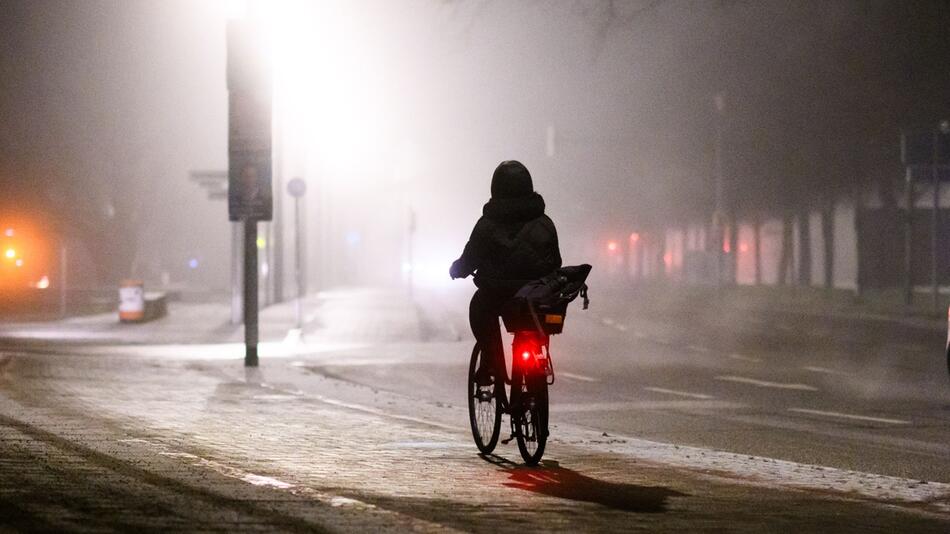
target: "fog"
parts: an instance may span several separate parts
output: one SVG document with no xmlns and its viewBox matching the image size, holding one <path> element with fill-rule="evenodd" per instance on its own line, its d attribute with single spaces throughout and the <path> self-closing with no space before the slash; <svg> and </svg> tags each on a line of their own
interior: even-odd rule
<svg viewBox="0 0 950 534">
<path fill-rule="evenodd" d="M 559 229 L 565 263 L 593 262 L 598 276 L 687 278 L 690 251 L 710 249 L 718 128 L 726 210 L 735 234 L 732 245 L 745 253 L 753 222 L 766 229 L 759 268 L 739 257 L 735 276 L 743 283 L 787 281 L 821 284 L 821 254 L 829 254 L 818 239 L 795 243 L 795 259 L 781 259 L 783 227 L 798 219 L 795 235 L 821 234 L 817 218 L 810 228 L 801 222 L 826 211 L 850 226 L 865 206 L 885 206 L 903 177 L 898 140 L 900 128 L 934 124 L 947 116 L 948 73 L 934 58 L 947 56 L 947 7 L 937 3 L 869 2 L 459 1 L 341 2 L 337 3 L 198 1 L 154 2 L 2 2 L 0 170 L 5 216 L 65 236 L 84 285 L 107 286 L 124 277 L 223 293 L 228 287 L 231 237 L 225 201 L 209 200 L 189 172 L 227 169 L 226 19 L 238 12 L 261 19 L 273 31 L 275 187 L 302 176 L 310 187 L 304 202 L 309 288 L 405 282 L 410 269 L 417 284 L 443 284 L 488 196 L 491 173 L 500 160 L 515 159 L 525 162 Z M 275 191 L 284 228 L 262 224 L 268 269 L 279 263 L 272 246 L 282 238 L 284 291 L 291 291 L 292 201 L 285 191 Z M 857 286 L 860 236 L 843 233 L 830 249 L 846 274 L 832 273 L 836 287 Z M 417 214 L 410 261 L 409 212 Z"/>
</svg>

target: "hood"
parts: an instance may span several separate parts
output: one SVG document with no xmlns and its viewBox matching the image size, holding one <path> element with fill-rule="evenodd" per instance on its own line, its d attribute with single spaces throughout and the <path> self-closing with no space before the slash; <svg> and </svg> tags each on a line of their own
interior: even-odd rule
<svg viewBox="0 0 950 534">
<path fill-rule="evenodd" d="M 532 220 L 544 214 L 545 204 L 542 196 L 537 193 L 532 192 L 527 195 L 515 198 L 492 198 L 483 206 L 483 216 L 494 220 L 507 222 L 514 221 L 527 221 Z"/>
<path fill-rule="evenodd" d="M 494 199 L 503 199 L 523 197 L 530 195 L 533 191 L 533 184 L 531 176 L 528 170 L 522 163 L 512 160 L 507 161 L 503 161 L 494 171 L 491 184 L 491 197 Z"/>
</svg>

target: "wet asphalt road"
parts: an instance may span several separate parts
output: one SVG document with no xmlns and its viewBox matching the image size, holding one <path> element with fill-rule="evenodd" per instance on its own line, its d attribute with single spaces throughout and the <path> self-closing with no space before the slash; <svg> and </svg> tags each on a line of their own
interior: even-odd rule
<svg viewBox="0 0 950 534">
<path fill-rule="evenodd" d="M 757 311 L 676 309 L 657 315 L 628 303 L 603 297 L 586 313 L 573 305 L 564 334 L 553 338 L 552 349 L 558 379 L 551 392 L 552 420 L 649 439 L 852 470 L 950 483 L 950 386 L 943 349 L 945 334 L 939 330 L 885 321 Z M 358 359 L 320 368 L 325 373 L 384 389 L 443 402 L 459 402 L 458 377 L 466 373 L 467 352 L 366 363 Z M 432 321 L 451 325 L 461 338 L 468 339 L 464 290 L 439 296 L 444 312 Z M 436 304 L 423 304 L 422 308 L 437 309 Z"/>
</svg>

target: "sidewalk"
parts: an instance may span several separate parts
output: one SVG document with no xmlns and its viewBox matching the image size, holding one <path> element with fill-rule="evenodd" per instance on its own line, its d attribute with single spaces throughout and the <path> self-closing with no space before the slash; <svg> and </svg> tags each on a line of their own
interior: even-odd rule
<svg viewBox="0 0 950 534">
<path fill-rule="evenodd" d="M 689 286 L 671 283 L 667 284 L 647 284 L 617 288 L 601 288 L 600 292 L 610 291 L 624 295 L 624 299 L 646 313 L 675 313 L 682 310 L 698 307 L 750 314 L 758 312 L 792 314 L 818 318 L 822 317 L 878 323 L 886 323 L 908 327 L 946 332 L 947 327 L 945 298 L 938 312 L 934 312 L 929 295 L 917 294 L 914 306 L 906 306 L 898 290 L 869 292 L 860 298 L 848 290 L 834 290 L 830 293 L 820 288 L 757 286 L 739 286 L 719 288 L 703 286 Z M 592 298 L 599 292 L 595 286 Z"/>
<path fill-rule="evenodd" d="M 0 341 L 34 345 L 52 342 L 81 345 L 128 344 L 190 344 L 243 343 L 243 324 L 230 324 L 230 307 L 225 303 L 171 302 L 167 316 L 145 323 L 120 323 L 116 312 L 74 317 L 53 321 L 0 323 Z M 302 300 L 304 336 L 317 341 L 326 342 L 358 339 L 376 343 L 407 341 L 456 336 L 443 327 L 423 318 L 418 307 L 411 303 L 401 289 L 342 289 L 309 295 Z M 283 342 L 295 327 L 296 303 L 291 300 L 262 308 L 259 315 L 260 343 L 265 344 Z"/>
</svg>

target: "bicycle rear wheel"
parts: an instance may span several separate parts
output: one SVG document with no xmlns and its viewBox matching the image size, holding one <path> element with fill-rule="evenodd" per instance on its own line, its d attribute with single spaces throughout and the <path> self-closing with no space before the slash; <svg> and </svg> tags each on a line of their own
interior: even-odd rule
<svg viewBox="0 0 950 534">
<path fill-rule="evenodd" d="M 512 414 L 515 426 L 518 447 L 522 457 L 527 465 L 536 465 L 540 462 L 545 449 L 548 432 L 548 391 L 546 377 L 542 374 L 538 376 L 520 376 L 519 384 L 512 387 L 519 387 L 521 392 L 517 412 Z"/>
<path fill-rule="evenodd" d="M 485 356 L 476 343 L 471 356 L 468 377 L 468 403 L 471 429 L 474 441 L 480 452 L 484 454 L 490 454 L 496 446 L 499 438 L 502 415 L 501 405 L 501 397 L 504 387 L 504 379 L 500 379 L 497 372 L 493 373 L 494 377 L 493 384 L 489 386 L 478 386 L 475 380 L 475 375 L 480 363 L 479 359 Z"/>
</svg>

